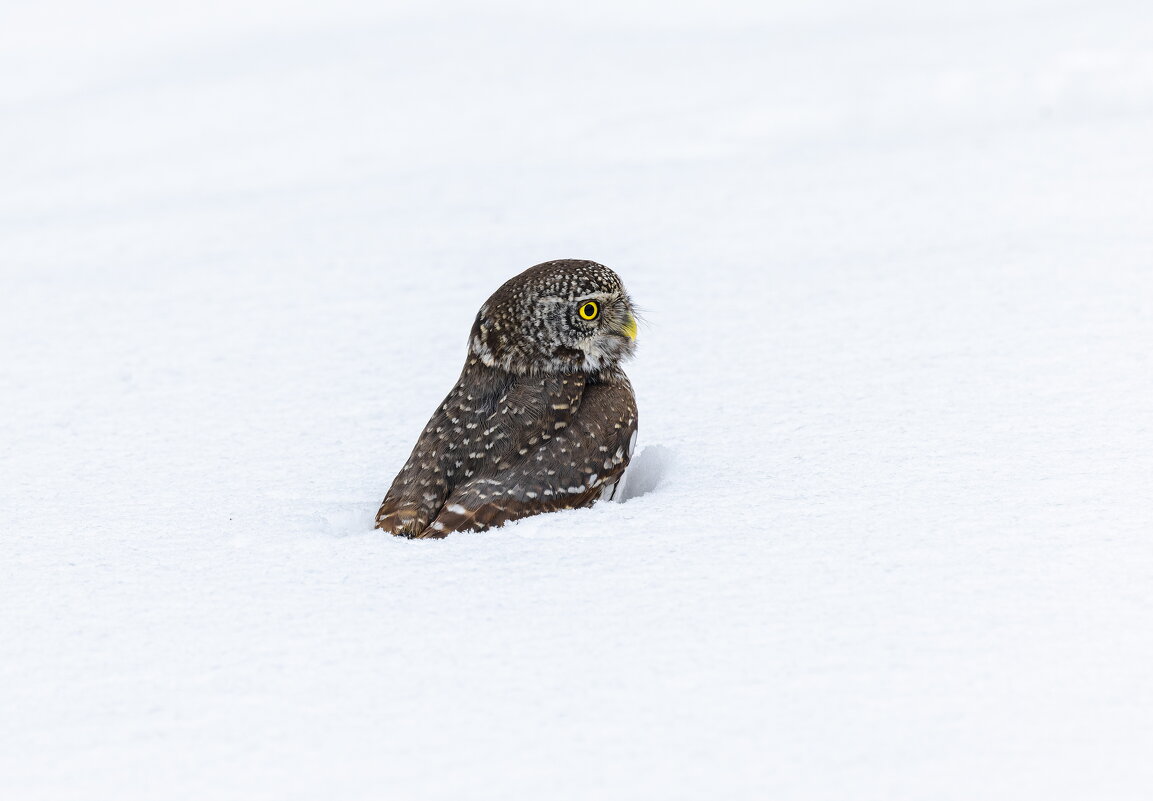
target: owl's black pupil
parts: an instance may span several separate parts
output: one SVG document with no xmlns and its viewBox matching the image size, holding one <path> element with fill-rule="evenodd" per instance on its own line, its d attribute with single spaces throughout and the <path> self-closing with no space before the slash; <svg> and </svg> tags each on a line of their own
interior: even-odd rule
<svg viewBox="0 0 1153 801">
<path fill-rule="evenodd" d="M 584 305 L 581 310 L 582 314 L 586 319 L 590 319 L 596 315 L 597 309 L 595 304 L 590 303 Z"/>
</svg>

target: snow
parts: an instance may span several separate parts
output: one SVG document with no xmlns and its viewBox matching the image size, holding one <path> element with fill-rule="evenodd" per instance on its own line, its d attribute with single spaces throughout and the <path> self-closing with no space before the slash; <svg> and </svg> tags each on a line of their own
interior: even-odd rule
<svg viewBox="0 0 1153 801">
<path fill-rule="evenodd" d="M 0 32 L 0 796 L 6 799 L 450 798 L 1145 799 L 1153 792 L 1153 368 L 1153 19 L 1145 2 L 724 2 L 443 5 L 106 2 L 59 2 L 10 6 Z M 624 502 L 525 520 L 494 532 L 417 543 L 373 533 L 373 513 L 428 416 L 458 375 L 473 314 L 490 291 L 524 267 L 556 257 L 592 258 L 617 269 L 646 314 L 631 375 L 640 403 L 640 439 Z"/>
</svg>

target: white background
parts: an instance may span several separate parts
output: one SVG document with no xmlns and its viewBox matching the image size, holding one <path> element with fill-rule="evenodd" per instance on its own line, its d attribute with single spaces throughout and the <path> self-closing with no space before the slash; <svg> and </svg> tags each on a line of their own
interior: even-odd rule
<svg viewBox="0 0 1153 801">
<path fill-rule="evenodd" d="M 165 4 L 112 0 L 3 5 L 0 39 L 0 796 L 9 799 L 1149 799 L 1153 788 L 1153 17 L 1147 1 L 599 3 L 400 6 L 353 2 Z M 628 368 L 639 396 L 641 433 L 628 502 L 526 520 L 500 530 L 428 543 L 390 539 L 370 530 L 376 506 L 430 413 L 457 377 L 475 309 L 503 280 L 536 262 L 587 257 L 616 268 L 645 312 L 638 357 Z"/>
</svg>

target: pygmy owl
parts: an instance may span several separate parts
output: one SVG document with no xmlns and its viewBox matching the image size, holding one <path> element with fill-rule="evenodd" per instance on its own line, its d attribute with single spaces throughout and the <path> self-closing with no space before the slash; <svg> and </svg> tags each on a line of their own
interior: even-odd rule
<svg viewBox="0 0 1153 801">
<path fill-rule="evenodd" d="M 631 457 L 636 438 L 637 411 L 633 390 L 619 364 L 634 353 L 637 325 L 632 305 L 619 277 L 608 267 L 586 260 L 556 260 L 533 266 L 503 284 L 480 308 L 470 334 L 468 356 L 459 380 L 432 416 L 385 497 L 376 518 L 376 527 L 399 536 L 436 539 L 455 531 L 479 531 L 533 514 L 589 506 L 602 497 L 612 498 Z"/>
</svg>

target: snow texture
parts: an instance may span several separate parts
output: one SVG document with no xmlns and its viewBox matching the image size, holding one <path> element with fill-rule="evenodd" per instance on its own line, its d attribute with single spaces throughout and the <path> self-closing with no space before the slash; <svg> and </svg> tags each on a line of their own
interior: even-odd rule
<svg viewBox="0 0 1153 801">
<path fill-rule="evenodd" d="M 73 2 L 7 3 L 0 35 L 0 791 L 3 799 L 1145 799 L 1153 797 L 1153 23 L 1147 0 L 790 2 L 391 4 Z M 624 502 L 525 520 L 493 532 L 415 543 L 373 533 L 373 513 L 429 414 L 457 377 L 476 308 L 508 276 L 556 257 L 592 258 L 617 269 L 646 314 L 631 375 L 640 405 L 640 441 Z"/>
</svg>

